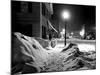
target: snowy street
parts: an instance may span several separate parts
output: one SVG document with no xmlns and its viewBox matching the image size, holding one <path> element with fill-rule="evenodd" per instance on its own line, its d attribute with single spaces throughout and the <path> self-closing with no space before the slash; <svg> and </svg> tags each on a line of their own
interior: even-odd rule
<svg viewBox="0 0 100 75">
<path fill-rule="evenodd" d="M 91 51 L 95 51 L 96 47 L 96 41 L 94 40 L 88 40 L 74 39 L 68 39 L 66 40 L 67 42 L 67 47 L 68 45 L 68 44 L 73 43 L 77 44 L 80 51 L 87 51 L 85 52 Z M 64 46 L 64 40 L 62 39 L 55 39 L 57 40 L 57 44 L 55 48 L 63 48 Z M 59 49 L 54 49 L 57 50 Z"/>
</svg>

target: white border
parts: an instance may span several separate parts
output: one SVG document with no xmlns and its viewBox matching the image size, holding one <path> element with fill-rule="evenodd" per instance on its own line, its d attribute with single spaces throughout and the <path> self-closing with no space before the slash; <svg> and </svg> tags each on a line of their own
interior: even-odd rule
<svg viewBox="0 0 100 75">
<path fill-rule="evenodd" d="M 10 70 L 10 54 L 11 56 L 10 52 L 11 54 L 10 50 L 11 52 L 10 47 L 10 40 L 11 42 L 10 36 L 10 32 L 11 34 L 10 29 L 11 31 L 10 26 L 11 26 L 10 19 L 10 1 L 8 0 L 4 1 L 6 0 L 2 0 L 1 2 L 0 0 L 0 75 L 5 75 L 9 74 Z"/>
</svg>

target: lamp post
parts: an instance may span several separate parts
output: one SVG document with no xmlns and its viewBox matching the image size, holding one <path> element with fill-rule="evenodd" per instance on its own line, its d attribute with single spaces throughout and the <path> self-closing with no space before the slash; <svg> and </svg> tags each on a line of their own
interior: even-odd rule
<svg viewBox="0 0 100 75">
<path fill-rule="evenodd" d="M 66 31 L 67 27 L 66 29 L 67 21 L 65 21 L 65 47 L 66 45 Z"/>
<path fill-rule="evenodd" d="M 66 31 L 67 27 L 66 29 L 67 25 L 67 21 L 70 17 L 70 15 L 68 11 L 66 10 L 65 9 L 62 13 L 62 18 L 64 19 L 65 25 L 65 40 L 64 44 L 66 47 Z"/>
</svg>

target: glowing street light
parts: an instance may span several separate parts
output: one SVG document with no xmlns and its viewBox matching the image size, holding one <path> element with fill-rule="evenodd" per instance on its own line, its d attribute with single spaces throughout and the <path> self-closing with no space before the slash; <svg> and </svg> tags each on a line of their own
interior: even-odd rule
<svg viewBox="0 0 100 75">
<path fill-rule="evenodd" d="M 84 26 L 80 32 L 81 37 L 84 37 L 85 33 L 85 29 Z"/>
<path fill-rule="evenodd" d="M 85 33 L 84 29 L 83 28 L 81 32 L 80 30 L 80 35 L 83 37 Z"/>
<path fill-rule="evenodd" d="M 63 30 L 60 32 L 62 40 L 64 37 L 63 35 L 65 34 L 65 29 L 61 29 Z"/>
<path fill-rule="evenodd" d="M 68 20 L 70 18 L 70 14 L 69 11 L 65 10 L 62 12 L 62 17 L 64 20 Z"/>
<path fill-rule="evenodd" d="M 72 35 L 75 33 L 71 32 L 71 36 Z"/>
<path fill-rule="evenodd" d="M 65 47 L 66 45 L 66 29 L 67 21 L 70 17 L 70 15 L 69 11 L 65 10 L 62 12 L 62 18 L 64 19 L 65 23 Z"/>
</svg>

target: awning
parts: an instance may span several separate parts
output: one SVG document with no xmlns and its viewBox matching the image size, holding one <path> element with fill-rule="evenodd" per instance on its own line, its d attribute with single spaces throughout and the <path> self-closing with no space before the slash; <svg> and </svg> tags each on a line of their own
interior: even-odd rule
<svg viewBox="0 0 100 75">
<path fill-rule="evenodd" d="M 56 32 L 58 32 L 51 24 L 49 20 L 48 21 L 49 27 L 51 28 Z"/>
</svg>

